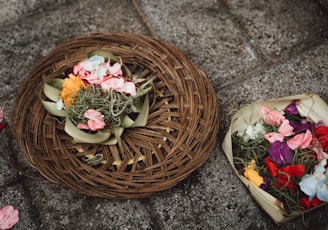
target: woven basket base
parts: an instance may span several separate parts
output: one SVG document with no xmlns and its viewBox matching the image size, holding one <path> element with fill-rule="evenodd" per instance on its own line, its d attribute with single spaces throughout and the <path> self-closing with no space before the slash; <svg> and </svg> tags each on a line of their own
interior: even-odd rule
<svg viewBox="0 0 328 230">
<path fill-rule="evenodd" d="M 202 164 L 207 159 L 214 144 L 219 127 L 218 110 L 215 93 L 205 74 L 192 64 L 190 60 L 178 49 L 167 43 L 148 36 L 126 33 L 97 33 L 92 35 L 78 37 L 58 46 L 35 67 L 29 74 L 19 90 L 12 115 L 13 130 L 20 146 L 22 153 L 29 163 L 41 173 L 47 179 L 56 183 L 61 183 L 81 192 L 92 196 L 117 199 L 145 197 L 153 193 L 170 188 L 185 178 Z M 116 145 L 110 146 L 94 144 L 73 144 L 70 137 L 65 133 L 63 125 L 57 118 L 49 114 L 43 107 L 39 97 L 43 84 L 43 79 L 49 74 L 61 68 L 71 67 L 84 59 L 87 53 L 96 49 L 108 50 L 120 57 L 133 71 L 146 78 L 155 77 L 156 89 L 155 102 L 150 108 L 148 122 L 146 127 L 126 129 L 122 136 L 125 156 L 121 156 Z M 94 166 L 87 165 L 80 159 L 86 154 L 96 154 L 101 152 L 104 156 L 105 163 Z"/>
</svg>

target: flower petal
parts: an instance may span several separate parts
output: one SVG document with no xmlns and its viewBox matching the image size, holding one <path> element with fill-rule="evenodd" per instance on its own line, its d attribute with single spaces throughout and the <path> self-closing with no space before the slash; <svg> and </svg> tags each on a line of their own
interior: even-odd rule
<svg viewBox="0 0 328 230">
<path fill-rule="evenodd" d="M 314 129 L 314 133 L 321 145 L 323 149 L 327 151 L 328 149 L 328 127 L 326 126 L 318 126 L 318 127 Z"/>
<path fill-rule="evenodd" d="M 264 136 L 271 144 L 277 141 L 282 142 L 284 138 L 284 136 L 282 134 L 274 132 L 270 132 L 272 133 L 268 133 L 264 135 Z"/>
<path fill-rule="evenodd" d="M 296 106 L 296 102 L 298 101 L 294 100 L 285 108 L 285 111 L 284 109 L 285 114 L 288 114 L 295 115 L 299 114 L 298 110 Z"/>
<path fill-rule="evenodd" d="M 304 164 L 298 164 L 294 165 L 288 165 L 283 167 L 279 169 L 279 171 L 284 172 L 293 177 L 299 177 L 303 176 L 305 171 L 305 167 Z"/>
<path fill-rule="evenodd" d="M 254 184 L 259 187 L 261 185 L 265 182 L 264 181 L 263 177 L 259 175 L 255 168 L 255 160 L 251 160 L 251 161 L 244 169 L 244 176 Z"/>
<path fill-rule="evenodd" d="M 116 90 L 119 92 L 122 92 L 127 94 L 131 94 L 133 96 L 137 95 L 136 94 L 136 88 L 134 83 L 132 82 L 125 82 L 122 88 Z"/>
<path fill-rule="evenodd" d="M 328 154 L 324 151 L 323 150 L 321 146 L 319 146 L 313 145 L 315 146 L 311 149 L 317 154 L 317 159 L 320 160 L 324 159 L 328 159 Z"/>
<path fill-rule="evenodd" d="M 105 123 L 103 122 L 98 122 L 94 120 L 88 120 L 88 128 L 89 126 L 90 130 L 95 131 L 102 129 L 105 127 Z"/>
<path fill-rule="evenodd" d="M 83 115 L 87 118 L 92 120 L 101 121 L 103 120 L 102 114 L 98 111 L 93 109 L 88 109 L 90 110 L 86 110 L 85 114 Z"/>
<path fill-rule="evenodd" d="M 300 147 L 303 149 L 305 148 L 311 143 L 312 139 L 312 134 L 308 129 L 305 133 L 301 133 L 296 135 L 292 138 L 287 141 L 288 146 L 293 150 L 294 150 Z"/>
<path fill-rule="evenodd" d="M 310 201 L 315 195 L 316 197 L 316 189 L 318 182 L 312 175 L 307 175 L 303 177 L 299 184 L 300 188 L 304 193 L 310 197 Z"/>
<path fill-rule="evenodd" d="M 106 90 L 112 90 L 112 89 L 116 90 L 122 88 L 124 85 L 124 80 L 123 78 L 119 78 L 113 77 L 101 83 L 101 87 Z"/>
<path fill-rule="evenodd" d="M 86 61 L 84 62 L 83 67 L 86 70 L 91 72 L 95 70 L 96 67 L 104 63 L 105 60 L 103 56 L 97 55 L 95 55 L 91 57 Z"/>
<path fill-rule="evenodd" d="M 299 208 L 303 211 L 304 211 L 311 208 L 311 204 L 308 197 L 304 196 L 300 198 L 299 201 L 301 208 Z"/>
<path fill-rule="evenodd" d="M 18 210 L 14 209 L 14 207 L 10 205 L 8 205 L 4 207 L 0 210 L 0 228 L 3 229 L 9 229 L 13 227 L 13 225 L 17 223 L 19 219 L 19 214 Z"/>
<path fill-rule="evenodd" d="M 261 110 L 262 117 L 265 123 L 271 125 L 273 125 L 279 127 L 282 123 L 285 118 L 285 117 L 276 111 L 268 108 L 269 107 L 261 106 L 260 110 Z"/>
<path fill-rule="evenodd" d="M 264 160 L 266 165 L 269 172 L 272 177 L 276 177 L 278 172 L 278 168 L 277 166 L 270 158 L 266 157 Z"/>
<path fill-rule="evenodd" d="M 282 123 L 278 130 L 278 132 L 284 136 L 289 136 L 293 134 L 293 130 L 294 128 L 290 125 L 288 120 L 286 118 Z"/>
<path fill-rule="evenodd" d="M 109 67 L 109 68 L 110 75 L 112 75 L 116 77 L 123 74 L 121 67 L 121 64 L 117 63 L 116 62 L 113 66 Z"/>
<path fill-rule="evenodd" d="M 313 137 L 311 131 L 309 130 L 307 130 L 304 135 L 301 146 L 299 146 L 303 149 L 307 147 L 311 142 Z"/>
<path fill-rule="evenodd" d="M 290 164 L 293 158 L 293 154 L 291 150 L 285 142 L 283 142 L 277 141 L 271 144 L 269 151 L 269 155 L 273 161 L 277 164 L 282 165 Z"/>
<path fill-rule="evenodd" d="M 77 128 L 80 129 L 84 129 L 88 130 L 91 128 L 86 124 L 79 123 L 78 125 L 77 123 Z"/>
<path fill-rule="evenodd" d="M 326 159 L 322 159 L 315 167 L 314 173 L 312 174 L 316 175 L 319 174 L 323 174 L 326 170 L 325 165 L 326 167 L 327 161 Z"/>
<path fill-rule="evenodd" d="M 318 189 L 317 196 L 319 200 L 326 202 L 328 202 L 328 186 L 326 182 L 325 184 L 324 184 L 320 187 Z"/>
<path fill-rule="evenodd" d="M 106 124 L 105 123 L 103 119 L 103 118 L 102 114 L 98 111 L 92 109 L 88 109 L 84 114 L 85 117 L 89 119 L 87 123 L 89 128 L 94 131 L 104 128 Z"/>
<path fill-rule="evenodd" d="M 0 123 L 4 118 L 4 116 L 2 107 L 0 105 Z"/>
</svg>

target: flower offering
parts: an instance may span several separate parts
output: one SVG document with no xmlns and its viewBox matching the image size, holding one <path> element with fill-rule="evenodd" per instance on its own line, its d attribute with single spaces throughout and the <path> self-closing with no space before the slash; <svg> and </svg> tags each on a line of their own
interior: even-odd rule
<svg viewBox="0 0 328 230">
<path fill-rule="evenodd" d="M 279 223 L 286 221 L 286 217 L 295 217 L 310 209 L 328 202 L 328 167 L 327 163 L 328 155 L 328 125 L 323 111 L 327 110 L 327 104 L 319 111 L 315 111 L 317 105 L 325 103 L 316 95 L 299 97 L 293 97 L 289 99 L 258 103 L 249 107 L 257 110 L 244 110 L 234 117 L 232 126 L 229 130 L 231 137 L 224 140 L 223 149 L 230 154 L 229 159 L 240 176 L 246 178 L 254 189 L 253 195 L 256 199 L 262 201 L 264 209 Z M 264 207 L 266 201 L 270 203 L 272 199 L 271 205 L 281 212 L 281 216 L 273 213 L 273 208 Z M 232 150 L 228 150 L 227 140 L 231 141 L 230 146 Z"/>
<path fill-rule="evenodd" d="M 86 58 L 73 66 L 69 66 L 65 69 L 52 73 L 45 79 L 42 102 L 45 108 L 52 114 L 59 117 L 62 117 L 65 123 L 65 131 L 72 137 L 74 142 L 79 143 L 87 143 L 106 144 L 111 145 L 118 144 L 123 155 L 123 149 L 120 136 L 121 136 L 125 128 L 146 126 L 149 108 L 149 97 L 148 93 L 153 90 L 152 79 L 143 79 L 132 73 L 128 67 L 123 63 L 122 59 L 107 51 L 98 50 L 88 53 Z"/>
</svg>

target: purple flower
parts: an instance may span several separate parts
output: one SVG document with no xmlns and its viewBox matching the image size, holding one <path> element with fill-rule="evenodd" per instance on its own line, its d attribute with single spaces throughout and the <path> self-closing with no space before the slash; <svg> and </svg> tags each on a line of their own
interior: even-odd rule
<svg viewBox="0 0 328 230">
<path fill-rule="evenodd" d="M 73 73 L 73 69 L 71 66 L 69 69 L 68 67 L 65 71 L 65 77 L 67 77 L 71 74 Z"/>
<path fill-rule="evenodd" d="M 263 177 L 264 181 L 264 183 L 259 187 L 263 190 L 265 190 L 269 188 L 270 187 L 268 179 L 265 177 Z"/>
<path fill-rule="evenodd" d="M 296 122 L 297 121 L 291 121 L 290 119 L 289 123 L 294 129 L 294 131 L 295 133 L 304 132 L 307 130 L 311 129 L 311 125 L 310 123 L 306 121 L 306 118 L 302 118 L 300 121 Z"/>
<path fill-rule="evenodd" d="M 269 151 L 269 154 L 272 160 L 273 161 L 278 165 L 287 165 L 291 163 L 293 158 L 293 154 L 291 150 L 288 146 L 286 142 L 283 142 L 277 141 L 271 144 Z"/>
<path fill-rule="evenodd" d="M 285 109 L 285 111 L 284 109 L 285 114 L 295 115 L 299 114 L 299 112 L 296 106 L 296 100 L 293 100 Z"/>
<path fill-rule="evenodd" d="M 289 124 L 295 129 L 293 130 L 295 133 L 304 132 L 312 128 L 312 123 L 308 122 L 306 117 L 301 116 L 296 106 L 296 104 L 299 102 L 296 100 L 294 100 L 286 107 L 284 111 L 286 116 L 289 121 Z"/>
</svg>

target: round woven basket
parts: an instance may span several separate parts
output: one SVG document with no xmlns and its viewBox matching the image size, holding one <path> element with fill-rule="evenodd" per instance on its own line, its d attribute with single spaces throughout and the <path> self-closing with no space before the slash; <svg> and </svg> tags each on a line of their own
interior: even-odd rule
<svg viewBox="0 0 328 230">
<path fill-rule="evenodd" d="M 61 183 L 73 189 L 92 196 L 117 199 L 145 197 L 153 193 L 167 189 L 174 186 L 203 164 L 208 157 L 215 141 L 219 126 L 218 115 L 218 109 L 215 93 L 205 74 L 196 67 L 180 50 L 169 44 L 149 36 L 126 33 L 96 33 L 73 39 L 58 46 L 37 65 L 29 74 L 19 89 L 11 119 L 14 133 L 21 148 L 21 152 L 30 164 L 49 180 L 56 183 Z M 148 120 L 146 127 L 126 129 L 122 136 L 124 152 L 124 158 L 119 153 L 117 145 L 85 144 L 73 144 L 70 136 L 65 133 L 63 124 L 45 110 L 39 98 L 45 77 L 58 69 L 72 67 L 85 57 L 87 53 L 96 49 L 107 50 L 120 57 L 133 71 L 146 78 L 154 77 L 156 81 L 161 83 L 161 88 L 156 90 L 156 100 L 150 108 Z M 82 161 L 81 156 L 88 154 L 102 153 L 106 163 L 94 166 L 90 166 Z"/>
</svg>

